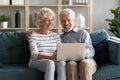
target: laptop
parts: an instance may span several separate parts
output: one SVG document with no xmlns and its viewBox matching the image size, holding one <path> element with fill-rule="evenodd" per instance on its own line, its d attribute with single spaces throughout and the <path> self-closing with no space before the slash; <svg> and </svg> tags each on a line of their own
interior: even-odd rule
<svg viewBox="0 0 120 80">
<path fill-rule="evenodd" d="M 58 44 L 57 45 L 57 59 L 55 60 L 59 61 L 63 60 L 64 61 L 71 61 L 69 60 L 79 61 L 83 59 L 85 59 L 85 43 L 60 43 Z"/>
</svg>

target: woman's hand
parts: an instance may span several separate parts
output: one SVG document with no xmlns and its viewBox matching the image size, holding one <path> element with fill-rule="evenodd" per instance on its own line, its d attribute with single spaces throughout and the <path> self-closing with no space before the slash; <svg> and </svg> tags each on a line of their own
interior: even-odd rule
<svg viewBox="0 0 120 80">
<path fill-rule="evenodd" d="M 52 56 L 51 55 L 52 59 L 55 59 L 55 61 L 57 57 L 57 53 L 55 51 Z"/>
</svg>

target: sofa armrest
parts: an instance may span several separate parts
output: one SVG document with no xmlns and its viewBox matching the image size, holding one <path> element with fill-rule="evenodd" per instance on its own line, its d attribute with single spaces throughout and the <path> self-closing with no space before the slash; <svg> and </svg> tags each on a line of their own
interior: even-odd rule
<svg viewBox="0 0 120 80">
<path fill-rule="evenodd" d="M 111 62 L 115 64 L 120 64 L 120 39 L 115 37 L 112 37 L 108 39 L 108 55 Z"/>
</svg>

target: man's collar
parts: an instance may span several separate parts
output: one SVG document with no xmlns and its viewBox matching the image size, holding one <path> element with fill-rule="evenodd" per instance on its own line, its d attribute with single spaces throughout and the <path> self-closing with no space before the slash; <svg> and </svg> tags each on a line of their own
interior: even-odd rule
<svg viewBox="0 0 120 80">
<path fill-rule="evenodd" d="M 75 26 L 72 31 L 77 32 L 79 31 L 79 28 L 76 26 Z"/>
<path fill-rule="evenodd" d="M 71 31 L 67 32 L 64 31 L 63 34 L 66 34 L 73 31 L 74 32 L 78 32 L 79 30 L 80 29 L 76 26 L 74 26 L 74 27 Z"/>
</svg>

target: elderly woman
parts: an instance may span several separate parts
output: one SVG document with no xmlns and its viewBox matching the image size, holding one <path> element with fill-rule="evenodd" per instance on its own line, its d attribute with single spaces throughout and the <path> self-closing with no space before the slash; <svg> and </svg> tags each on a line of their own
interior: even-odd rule
<svg viewBox="0 0 120 80">
<path fill-rule="evenodd" d="M 55 14 L 54 13 L 51 9 L 47 8 L 43 8 L 41 9 L 37 12 L 35 16 L 36 16 L 36 24 L 38 28 L 39 26 L 39 30 L 35 31 L 37 32 L 32 32 L 31 37 L 29 37 L 29 40 L 28 38 L 31 53 L 31 57 L 29 63 L 29 67 L 37 69 L 43 72 L 45 72 L 44 79 L 47 80 L 54 80 L 55 69 L 56 69 L 57 75 L 57 80 L 66 80 L 66 63 L 63 61 L 54 61 L 56 58 L 56 47 L 57 43 L 61 43 L 60 36 L 56 33 L 51 31 L 51 30 L 53 27 Z"/>
</svg>

